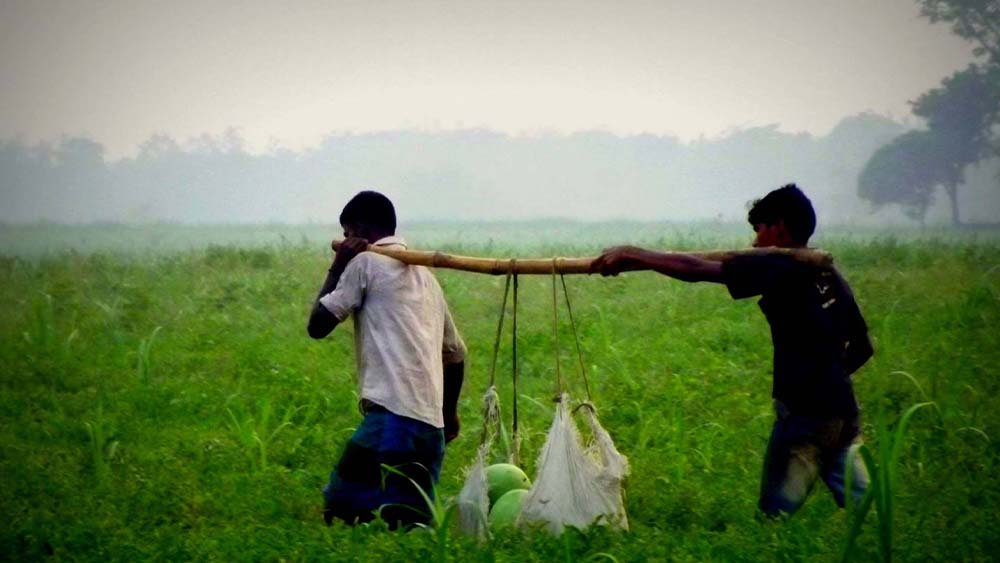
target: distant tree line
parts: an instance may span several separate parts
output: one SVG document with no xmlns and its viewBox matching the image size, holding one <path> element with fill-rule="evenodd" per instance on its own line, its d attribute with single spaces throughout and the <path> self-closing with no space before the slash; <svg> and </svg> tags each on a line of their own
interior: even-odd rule
<svg viewBox="0 0 1000 563">
<path fill-rule="evenodd" d="M 803 185 L 816 201 L 825 221 L 854 221 L 866 217 L 869 207 L 856 196 L 856 182 L 860 169 L 877 148 L 906 131 L 905 126 L 885 117 L 867 113 L 846 118 L 823 137 L 779 131 L 776 125 L 735 130 L 718 138 L 684 143 L 670 136 L 641 135 L 622 137 L 603 132 L 517 137 L 484 130 L 445 132 L 398 131 L 355 135 L 331 135 L 313 149 L 300 151 L 276 150 L 254 155 L 235 132 L 183 142 L 157 134 L 142 144 L 134 156 L 110 161 L 101 143 L 85 138 L 66 138 L 54 143 L 29 144 L 17 139 L 0 140 L 0 221 L 112 222 L 335 222 L 343 201 L 358 189 L 373 188 L 389 192 L 408 218 L 473 220 L 560 217 L 591 219 L 742 219 L 746 202 L 768 189 L 793 180 Z"/>
</svg>

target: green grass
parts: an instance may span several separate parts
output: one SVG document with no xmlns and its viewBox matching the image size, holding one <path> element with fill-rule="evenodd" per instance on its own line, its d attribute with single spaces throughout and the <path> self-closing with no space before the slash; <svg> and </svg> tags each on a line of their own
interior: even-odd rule
<svg viewBox="0 0 1000 563">
<path fill-rule="evenodd" d="M 1000 379 L 1000 245 L 978 237 L 911 238 L 830 236 L 824 243 L 853 287 L 875 338 L 877 356 L 855 377 L 856 389 L 865 413 L 865 440 L 875 486 L 868 514 L 838 509 L 820 483 L 801 511 L 783 524 L 757 522 L 754 516 L 760 469 L 771 421 L 769 328 L 753 301 L 733 302 L 722 287 L 675 282 L 646 272 L 613 278 L 567 277 L 587 370 L 600 418 L 632 465 L 626 495 L 632 532 L 570 531 L 559 539 L 534 531 L 509 531 L 484 545 L 447 531 L 388 532 L 381 525 L 323 527 L 320 490 L 358 420 L 351 328 L 347 323 L 322 342 L 309 340 L 304 329 L 309 306 L 329 264 L 325 245 L 297 242 L 233 247 L 201 245 L 167 251 L 115 250 L 8 254 L 0 259 L 0 474 L 0 560 L 267 560 L 644 561 L 835 561 L 851 542 L 851 560 L 991 560 L 1000 550 Z M 481 396 L 486 387 L 504 278 L 445 271 L 437 273 L 470 351 L 461 411 L 463 434 L 448 447 L 435 509 L 444 521 L 448 498 L 458 493 L 479 439 Z M 522 453 L 530 475 L 551 421 L 555 366 L 552 348 L 551 278 L 541 276 L 521 279 L 519 334 Z M 572 255 L 593 253 L 607 243 L 631 238 L 627 228 L 598 236 L 506 244 L 491 235 L 441 248 L 474 255 Z M 747 242 L 749 235 L 678 229 L 636 237 L 663 248 L 732 246 Z M 583 397 L 568 319 L 561 309 L 562 373 L 575 396 Z M 511 413 L 509 331 L 496 368 L 505 418 Z M 902 419 L 912 406 L 932 402 L 902 430 Z"/>
<path fill-rule="evenodd" d="M 861 455 L 870 478 L 869 486 L 857 507 L 853 506 L 851 496 L 846 494 L 845 505 L 853 521 L 845 545 L 843 561 L 849 560 L 855 542 L 870 508 L 874 505 L 877 511 L 878 519 L 879 553 L 883 561 L 891 561 L 893 555 L 892 544 L 893 537 L 894 491 L 899 487 L 899 474 L 898 467 L 900 456 L 906 437 L 906 431 L 911 418 L 922 408 L 935 405 L 925 402 L 911 406 L 901 417 L 894 431 L 890 434 L 884 420 L 884 414 L 880 412 L 876 424 L 876 432 L 881 438 L 878 443 L 881 463 L 875 461 L 874 455 L 868 445 L 860 445 L 855 455 Z M 845 491 L 852 491 L 851 485 L 854 479 L 853 466 L 848 465 L 845 480 Z"/>
</svg>

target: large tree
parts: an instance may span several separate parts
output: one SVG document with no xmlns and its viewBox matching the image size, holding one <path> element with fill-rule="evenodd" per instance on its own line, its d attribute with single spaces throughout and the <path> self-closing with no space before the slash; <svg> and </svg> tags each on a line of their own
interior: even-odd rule
<svg viewBox="0 0 1000 563">
<path fill-rule="evenodd" d="M 1000 156 L 1000 144 L 997 139 L 997 128 L 1000 124 L 1000 0 L 918 0 L 922 15 L 934 23 L 941 22 L 948 23 L 957 35 L 974 43 L 974 52 L 981 60 L 943 80 L 941 86 L 928 91 L 911 103 L 914 114 L 925 119 L 927 131 L 904 135 L 874 154 L 859 178 L 859 195 L 875 204 L 898 203 L 912 216 L 922 218 L 932 197 L 935 186 L 940 185 L 948 195 L 953 225 L 959 225 L 958 188 L 963 182 L 966 167 L 988 157 Z M 911 166 L 910 170 L 897 169 L 891 174 L 887 166 Z M 883 179 L 891 184 L 880 188 L 870 183 Z M 915 184 L 898 184 L 899 178 L 912 178 Z M 922 159 L 914 160 L 912 155 L 922 155 Z"/>
<path fill-rule="evenodd" d="M 913 113 L 925 119 L 929 133 L 933 136 L 937 152 L 933 161 L 942 169 L 937 173 L 948 196 L 952 215 L 952 224 L 960 224 L 957 195 L 959 186 L 963 183 L 965 168 L 985 158 L 999 155 L 994 128 L 1000 117 L 1000 69 L 995 66 L 983 66 L 971 65 L 967 69 L 957 72 L 943 81 L 941 86 L 925 93 L 912 103 Z"/>
<path fill-rule="evenodd" d="M 889 204 L 898 204 L 908 216 L 922 222 L 932 201 L 936 186 L 956 183 L 955 168 L 943 165 L 938 139 L 928 131 L 917 130 L 905 133 L 875 151 L 859 175 L 858 184 L 859 195 L 879 207 Z"/>
</svg>

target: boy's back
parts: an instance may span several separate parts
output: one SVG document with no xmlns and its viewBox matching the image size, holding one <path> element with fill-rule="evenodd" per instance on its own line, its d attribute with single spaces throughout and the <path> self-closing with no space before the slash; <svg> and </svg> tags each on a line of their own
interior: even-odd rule
<svg viewBox="0 0 1000 563">
<path fill-rule="evenodd" d="M 832 268 L 816 268 L 782 255 L 760 256 L 743 256 L 728 260 L 723 266 L 724 280 L 732 296 L 737 299 L 761 295 L 759 306 L 770 324 L 774 349 L 774 368 L 773 396 L 793 412 L 822 418 L 833 416 L 849 418 L 857 415 L 858 407 L 848 377 L 865 358 L 859 362 L 853 355 L 863 350 L 869 350 L 867 327 L 846 281 Z"/>
<path fill-rule="evenodd" d="M 341 321 L 354 314 L 357 369 L 361 398 L 375 403 L 398 415 L 417 419 L 437 427 L 442 427 L 443 363 L 459 362 L 464 354 L 464 346 L 457 333 L 439 284 L 429 269 L 419 266 L 408 266 L 397 260 L 371 252 L 363 252 L 351 260 L 341 277 L 337 289 L 319 300 Z M 391 248 L 405 248 L 405 243 L 401 237 L 385 237 L 373 245 Z"/>
</svg>

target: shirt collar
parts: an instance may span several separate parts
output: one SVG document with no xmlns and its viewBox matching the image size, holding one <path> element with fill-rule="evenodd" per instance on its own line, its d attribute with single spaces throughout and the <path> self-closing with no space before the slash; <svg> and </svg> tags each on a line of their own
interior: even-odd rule
<svg viewBox="0 0 1000 563">
<path fill-rule="evenodd" d="M 388 246 L 401 246 L 406 249 L 407 245 L 405 241 L 402 237 L 393 235 L 394 236 L 390 236 L 384 237 L 374 242 L 372 246 L 377 246 L 381 247 Z"/>
</svg>

